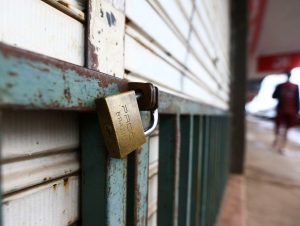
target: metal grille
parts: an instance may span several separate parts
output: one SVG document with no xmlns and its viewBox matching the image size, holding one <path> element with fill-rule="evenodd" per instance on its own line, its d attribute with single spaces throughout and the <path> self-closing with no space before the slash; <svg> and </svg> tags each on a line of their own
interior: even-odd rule
<svg viewBox="0 0 300 226">
<path fill-rule="evenodd" d="M 148 166 L 149 156 L 148 143 L 129 156 L 127 160 L 112 159 L 107 156 L 101 136 L 95 112 L 94 99 L 125 91 L 127 87 L 127 81 L 94 71 L 6 45 L 0 43 L 0 88 L 1 94 L 0 105 L 2 109 L 7 108 L 80 111 L 81 153 L 81 221 L 84 226 L 105 224 L 110 226 L 125 225 L 146 225 L 147 218 Z M 215 223 L 227 176 L 229 151 L 228 147 L 229 121 L 229 115 L 222 110 L 168 94 L 160 91 L 159 152 L 157 225 L 192 225 L 211 226 Z M 145 124 L 149 119 L 147 113 L 142 114 Z"/>
</svg>

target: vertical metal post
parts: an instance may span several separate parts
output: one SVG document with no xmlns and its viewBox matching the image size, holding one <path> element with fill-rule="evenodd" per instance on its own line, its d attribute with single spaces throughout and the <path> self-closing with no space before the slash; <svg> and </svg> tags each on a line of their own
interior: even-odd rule
<svg viewBox="0 0 300 226">
<path fill-rule="evenodd" d="M 193 116 L 180 116 L 180 131 L 181 137 L 180 135 L 181 140 L 180 145 L 180 153 L 179 176 L 179 197 L 178 210 L 180 210 L 180 214 L 178 214 L 178 225 L 186 226 L 190 226 L 190 221 L 191 199 L 192 175 L 192 170 L 193 148 L 193 125 L 194 123 Z"/>
<path fill-rule="evenodd" d="M 148 175 L 149 153 L 149 144 L 147 138 L 147 142 L 143 145 L 142 145 L 140 149 L 129 155 L 128 160 L 128 168 L 127 191 L 127 225 L 141 226 L 145 226 L 147 223 L 147 214 L 148 204 L 147 200 L 148 188 Z"/>
<path fill-rule="evenodd" d="M 200 224 L 201 199 L 201 182 L 202 162 L 201 164 L 202 152 L 203 148 L 202 147 L 202 140 L 203 136 L 202 129 L 202 121 L 203 117 L 199 116 L 194 116 L 193 131 L 193 149 L 192 168 L 193 172 L 192 173 L 192 182 L 191 199 L 190 218 L 191 219 L 190 224 L 192 226 L 199 226 Z"/>
<path fill-rule="evenodd" d="M 94 226 L 101 225 L 107 221 L 106 206 L 107 175 L 107 156 L 103 140 L 101 137 L 100 128 L 97 122 L 97 115 L 94 113 L 87 113 L 82 115 L 80 125 L 81 123 L 81 151 L 82 149 L 81 158 L 82 169 L 81 172 L 81 204 L 82 226 Z"/>
<path fill-rule="evenodd" d="M 82 197 L 82 221 L 84 226 L 94 226 L 98 225 L 117 226 L 126 226 L 126 206 L 127 184 L 127 159 L 115 159 L 107 157 L 105 148 L 101 145 L 97 145 L 96 139 L 101 139 L 97 118 L 88 114 L 83 114 L 81 127 L 82 139 Z M 123 59 L 124 55 L 124 39 L 125 15 L 113 7 L 112 3 L 100 0 L 87 0 L 86 49 L 86 66 L 91 69 L 111 74 L 122 77 L 124 72 L 124 63 Z M 108 29 L 110 25 L 104 16 L 103 18 L 100 12 L 104 13 L 108 11 L 118 19 L 118 24 L 117 35 L 112 29 Z M 116 39 L 113 45 L 109 45 L 111 42 L 106 42 L 111 35 Z M 93 209 L 89 204 L 91 203 L 104 209 Z M 95 187 L 92 183 L 93 179 L 97 181 L 98 189 L 89 187 Z M 109 49 L 112 51 L 103 51 L 103 49 Z M 91 135 L 85 138 L 85 134 Z M 94 145 L 88 145 L 93 141 Z M 119 45 L 114 45 L 116 41 Z M 119 59 L 114 62 L 113 59 Z"/>
<path fill-rule="evenodd" d="M 175 115 L 161 115 L 159 119 L 159 159 L 158 182 L 158 198 L 157 221 L 157 226 L 173 225 L 171 226 L 177 225 L 178 197 L 178 170 L 179 158 L 180 136 L 180 132 L 179 117 Z"/>
<path fill-rule="evenodd" d="M 244 167 L 245 138 L 245 100 L 247 69 L 246 63 L 247 54 L 246 50 L 247 50 L 246 40 L 247 34 L 247 1 L 243 0 L 238 1 L 234 0 L 231 0 L 231 11 L 230 15 L 231 19 L 231 43 L 230 60 L 231 64 L 230 66 L 232 75 L 231 76 L 230 106 L 232 117 L 232 131 L 230 139 L 231 139 L 231 172 L 240 174 L 243 173 Z"/>
<path fill-rule="evenodd" d="M 210 144 L 210 117 L 205 115 L 203 127 L 204 134 L 203 147 L 202 169 L 202 173 L 201 190 L 202 190 L 201 194 L 201 201 L 202 199 L 201 206 L 201 219 L 200 217 L 201 226 L 207 226 L 206 221 L 207 223 L 208 205 L 207 207 L 208 197 L 208 176 L 209 167 L 208 169 L 209 164 Z"/>
</svg>

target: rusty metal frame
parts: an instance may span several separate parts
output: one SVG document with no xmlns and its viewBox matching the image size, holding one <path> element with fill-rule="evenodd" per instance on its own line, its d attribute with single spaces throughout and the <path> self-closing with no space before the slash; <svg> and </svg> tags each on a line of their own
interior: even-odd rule
<svg viewBox="0 0 300 226">
<path fill-rule="evenodd" d="M 128 80 L 120 79 L 106 74 L 82 67 L 46 56 L 29 51 L 10 46 L 0 42 L 0 108 L 14 108 L 37 109 L 61 110 L 84 111 L 95 111 L 94 99 L 122 92 L 127 91 Z M 160 91 L 159 94 L 159 112 L 162 114 L 178 113 L 183 114 L 204 114 L 217 115 L 228 114 L 226 111 L 204 104 L 179 97 Z"/>
</svg>

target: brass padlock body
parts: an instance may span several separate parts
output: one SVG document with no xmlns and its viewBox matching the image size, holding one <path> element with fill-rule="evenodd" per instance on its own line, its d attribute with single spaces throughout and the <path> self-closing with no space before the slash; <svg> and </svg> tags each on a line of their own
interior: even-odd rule
<svg viewBox="0 0 300 226">
<path fill-rule="evenodd" d="M 99 119 L 101 129 L 103 136 L 104 141 L 107 148 L 111 157 L 118 158 L 122 158 L 126 157 L 129 153 L 137 149 L 146 142 L 144 131 L 138 106 L 134 90 L 123 93 L 114 95 L 99 99 L 96 100 L 96 107 Z"/>
</svg>

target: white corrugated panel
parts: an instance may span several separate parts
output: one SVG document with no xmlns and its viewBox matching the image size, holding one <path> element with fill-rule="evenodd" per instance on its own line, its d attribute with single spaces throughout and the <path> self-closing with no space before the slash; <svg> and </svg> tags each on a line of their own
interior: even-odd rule
<svg viewBox="0 0 300 226">
<path fill-rule="evenodd" d="M 3 198 L 3 204 L 2 208 L 3 214 L 3 225 L 8 226 L 68 226 L 73 224 L 78 221 L 79 211 L 79 180 L 78 176 L 73 176 L 71 177 L 55 181 L 26 190 L 17 193 Z"/>
<path fill-rule="evenodd" d="M 46 111 L 4 110 L 2 113 L 2 121 L 0 129 L 1 137 L 1 147 L 2 161 L 1 168 L 3 203 L 3 212 L 4 226 L 14 226 L 19 225 L 30 226 L 34 225 L 53 226 L 67 226 L 76 221 L 79 217 L 79 189 L 78 176 L 72 176 L 78 174 L 79 168 L 78 148 L 79 146 L 79 134 L 77 114 L 70 112 Z"/>
<path fill-rule="evenodd" d="M 40 157 L 31 159 L 7 163 L 2 166 L 2 190 L 4 194 L 16 191 L 27 188 L 27 187 L 42 183 L 46 181 L 61 177 L 65 175 L 68 175 L 78 171 L 79 169 L 79 164 L 78 157 L 76 152 L 71 152 L 69 153 L 57 154 L 44 157 Z"/>
<path fill-rule="evenodd" d="M 71 150 L 79 146 L 79 134 L 77 122 L 77 114 L 68 112 L 46 111 L 3 111 L 2 135 L 2 161 L 8 161 L 17 158 L 28 158 L 44 154 L 55 153 L 60 150 Z"/>
<path fill-rule="evenodd" d="M 192 1 L 185 2 L 172 0 L 168 1 L 144 0 L 127 0 L 126 5 L 126 16 L 130 19 L 126 29 L 127 34 L 125 37 L 125 68 L 129 71 L 128 78 L 135 80 L 150 81 L 172 93 L 179 94 L 204 103 L 209 103 L 217 107 L 224 109 L 228 109 L 229 81 L 230 74 L 228 62 L 229 36 L 229 14 L 228 10 L 229 1 L 198 2 L 194 6 Z M 192 84 L 191 88 L 186 86 Z"/>
<path fill-rule="evenodd" d="M 67 226 L 76 223 L 79 218 L 79 180 L 78 173 L 80 168 L 78 155 L 79 139 L 78 119 L 76 113 L 53 111 L 47 111 L 3 110 L 0 128 L 1 140 L 1 169 L 3 226 Z M 83 24 L 53 7 L 40 0 L 12 0 L 0 2 L 0 41 L 12 45 L 76 64 L 83 65 L 84 61 L 84 28 Z M 82 1 L 66 0 L 73 6 L 82 6 Z"/>
<path fill-rule="evenodd" d="M 29 50 L 43 54 L 76 64 L 83 65 L 84 61 L 84 28 L 83 24 L 54 8 L 41 0 L 10 0 L 8 1 L 0 1 L 0 41 L 12 45 Z"/>
<path fill-rule="evenodd" d="M 180 42 L 180 40 L 176 37 L 174 33 L 171 29 L 164 21 L 145 0 L 126 0 L 126 15 L 135 23 L 142 28 L 156 41 L 165 48 L 181 62 L 183 62 L 185 57 L 186 50 L 184 44 Z M 126 53 L 129 49 L 125 47 L 125 61 L 127 57 Z"/>
<path fill-rule="evenodd" d="M 125 36 L 125 65 L 126 69 L 132 72 L 136 73 L 152 80 L 159 84 L 163 84 L 171 88 L 180 90 L 181 85 L 180 83 L 182 74 L 173 67 L 168 64 L 152 52 L 144 47 L 139 43 L 129 36 Z"/>
</svg>

